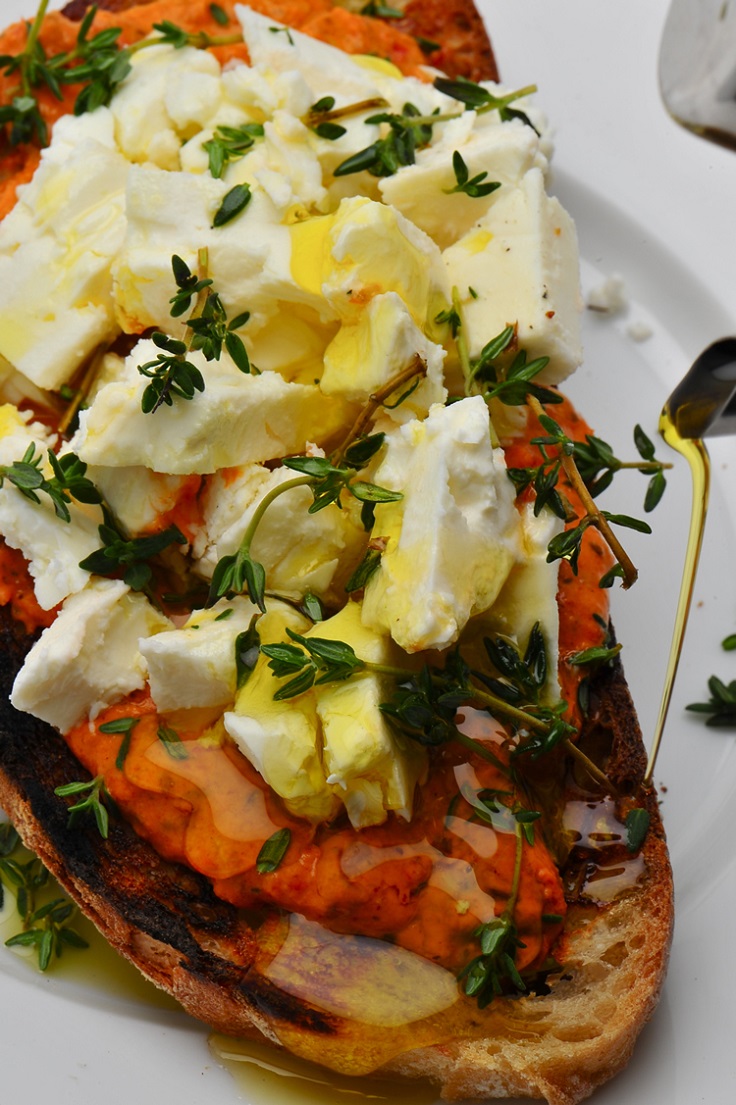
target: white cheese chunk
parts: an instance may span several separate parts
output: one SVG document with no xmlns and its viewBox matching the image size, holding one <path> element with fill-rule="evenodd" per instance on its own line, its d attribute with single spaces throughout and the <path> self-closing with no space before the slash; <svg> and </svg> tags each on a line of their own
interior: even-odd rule
<svg viewBox="0 0 736 1105">
<path fill-rule="evenodd" d="M 187 136 L 192 123 L 204 125 L 220 104 L 220 67 L 215 57 L 207 51 L 189 47 L 178 49 L 165 45 L 149 47 L 134 54 L 131 59 L 132 70 L 111 101 L 111 110 L 115 118 L 116 136 L 120 149 L 129 161 L 135 163 L 151 163 L 166 171 L 180 169 L 179 152 L 183 135 Z"/>
<path fill-rule="evenodd" d="M 310 89 L 313 103 L 326 94 L 335 94 L 336 88 L 350 102 L 378 94 L 375 84 L 371 79 L 371 73 L 339 49 L 281 24 L 276 20 L 242 5 L 237 5 L 235 11 L 242 28 L 252 65 L 266 72 L 281 73 L 298 70 Z"/>
<path fill-rule="evenodd" d="M 294 278 L 303 289 L 324 300 L 323 317 L 355 322 L 369 299 L 383 292 L 395 292 L 404 302 L 417 325 L 422 328 L 433 318 L 449 296 L 449 287 L 440 252 L 434 242 L 399 213 L 385 205 L 360 196 L 343 200 L 335 214 L 311 218 L 290 227 L 292 240 L 291 268 Z"/>
<path fill-rule="evenodd" d="M 125 235 L 124 195 L 129 165 L 115 149 L 95 138 L 86 124 L 79 123 L 77 136 L 73 122 L 67 121 L 59 139 L 54 138 L 31 183 L 23 189 L 17 205 L 3 221 L 0 237 L 0 285 L 4 290 L 0 306 L 0 354 L 39 387 L 55 390 L 67 381 L 98 344 L 111 340 L 118 332 L 111 300 L 111 266 Z M 60 157 L 54 142 L 59 142 L 66 156 Z"/>
<path fill-rule="evenodd" d="M 64 732 L 88 716 L 93 717 L 107 706 L 146 685 L 146 669 L 138 648 L 138 639 L 169 624 L 143 596 L 130 591 L 123 582 L 94 579 L 81 591 L 67 600 L 55 621 L 45 631 L 29 652 L 14 684 L 10 700 L 17 709 L 30 713 Z"/>
<path fill-rule="evenodd" d="M 103 495 L 124 532 L 134 536 L 158 529 L 162 518 L 175 508 L 181 497 L 188 493 L 194 495 L 201 481 L 195 476 L 177 476 L 158 473 L 142 466 L 128 467 L 88 466 L 87 475 Z"/>
<path fill-rule="evenodd" d="M 72 519 L 68 523 L 57 516 L 50 498 L 45 493 L 38 493 L 38 502 L 32 501 L 7 479 L 0 490 L 0 530 L 9 546 L 20 550 L 28 561 L 37 600 L 43 609 L 51 609 L 68 596 L 82 589 L 89 581 L 89 573 L 78 564 L 100 546 L 98 527 L 102 519 L 99 508 L 84 506 L 73 501 L 67 505 Z M 0 406 L 0 464 L 9 466 L 22 459 L 29 445 L 34 444 L 35 455 L 44 457 L 41 470 L 47 478 L 53 474 L 46 455 L 54 440 L 40 424 L 27 425 L 25 418 L 10 405 Z"/>
<path fill-rule="evenodd" d="M 148 381 L 138 373 L 137 366 L 155 360 L 160 350 L 149 340 L 142 340 L 126 360 L 127 380 L 110 383 L 101 389 L 89 409 L 81 413 L 77 443 L 78 455 L 90 465 L 129 466 L 142 465 L 160 473 L 180 475 L 214 472 L 220 469 L 301 452 L 307 440 L 323 441 L 338 430 L 345 420 L 346 408 L 339 399 L 324 398 L 317 387 L 290 383 L 274 372 L 251 375 L 242 374 L 224 352 L 220 361 L 207 362 L 200 352 L 190 353 L 187 358 L 202 372 L 207 386 L 190 401 L 175 398 L 171 407 L 163 406 L 151 415 L 141 411 L 141 395 Z"/>
<path fill-rule="evenodd" d="M 417 357 L 426 365 L 426 375 L 398 406 L 388 406 L 383 409 L 390 419 L 400 422 L 427 414 L 433 404 L 444 402 L 447 396 L 442 373 L 445 351 L 426 337 L 413 320 L 402 299 L 393 291 L 372 297 L 355 323 L 344 324 L 325 352 L 321 389 L 326 395 L 340 395 L 350 400 L 366 403 L 371 395 L 411 365 Z M 397 399 L 411 389 L 411 381 L 399 388 L 393 398 Z"/>
<path fill-rule="evenodd" d="M 362 618 L 367 626 L 388 632 L 406 652 L 445 648 L 454 643 L 469 618 L 493 604 L 518 554 L 517 543 L 518 522 L 512 485 L 506 474 L 502 451 L 491 448 L 489 412 L 483 399 L 479 396 L 465 399 L 450 406 L 433 408 L 425 422 L 409 422 L 387 437 L 386 454 L 375 475 L 376 484 L 404 493 L 401 501 L 376 506 L 373 537 L 387 542 L 379 567 L 367 584 Z"/>
<path fill-rule="evenodd" d="M 361 672 L 344 681 L 323 684 L 315 688 L 317 711 L 323 730 L 323 760 L 328 783 L 336 787 L 354 828 L 383 823 L 389 810 L 396 811 L 407 820 L 411 819 L 415 785 L 426 769 L 426 755 L 419 745 L 406 744 L 400 747 L 379 705 L 390 697 L 392 682 L 388 676 L 371 672 Z M 345 642 L 365 661 L 383 665 L 396 663 L 397 654 L 387 637 L 373 632 L 362 624 L 360 603 L 350 602 L 334 616 L 310 629 L 306 636 Z"/>
<path fill-rule="evenodd" d="M 164 712 L 197 707 L 222 706 L 234 702 L 237 679 L 235 645 L 238 635 L 247 630 L 257 609 L 248 599 L 237 597 L 230 602 L 222 601 L 207 610 L 195 610 L 181 628 L 169 628 L 139 641 L 139 649 L 147 665 L 151 694 L 158 710 Z"/>
<path fill-rule="evenodd" d="M 538 622 L 544 638 L 547 651 L 547 681 L 545 692 L 549 702 L 559 700 L 558 664 L 559 614 L 557 598 L 559 562 L 547 563 L 547 553 L 550 540 L 564 529 L 564 523 L 549 510 L 543 510 L 538 516 L 534 515 L 533 504 L 526 504 L 521 511 L 521 552 L 495 602 L 479 621 L 484 635 L 503 635 L 516 644 L 522 654 L 526 648 L 531 630 Z"/>
<path fill-rule="evenodd" d="M 251 170 L 261 168 L 261 176 L 268 168 L 257 149 L 232 167 L 238 171 L 226 181 L 215 179 L 208 173 L 171 172 L 166 174 L 150 167 L 132 166 L 127 193 L 127 234 L 114 269 L 116 306 L 122 328 L 133 333 L 152 326 L 171 334 L 184 326 L 170 317 L 170 300 L 176 289 L 171 266 L 172 254 L 181 256 L 193 272 L 198 270 L 198 250 L 207 249 L 208 272 L 230 318 L 248 310 L 251 316 L 243 335 L 246 340 L 288 303 L 302 304 L 320 313 L 325 305 L 320 290 L 308 290 L 292 274 L 292 245 L 289 227 L 280 223 L 280 211 Z M 215 215 L 236 177 L 245 180 L 249 174 L 254 186 L 249 203 L 240 215 L 222 227 L 211 226 Z M 292 184 L 281 182 L 288 194 L 279 198 L 285 207 L 293 200 Z M 312 170 L 304 169 L 305 180 Z"/>
<path fill-rule="evenodd" d="M 250 677 L 238 695 L 234 710 L 224 714 L 225 727 L 242 752 L 294 813 L 318 822 L 333 815 L 339 804 L 326 781 L 320 753 L 321 740 L 314 696 L 309 694 L 284 701 L 273 700 L 279 685 L 268 665 L 268 658 L 261 653 Z M 286 627 L 303 634 L 311 623 L 292 608 L 282 603 L 271 601 L 267 612 L 257 624 L 262 645 L 287 641 Z"/>
<path fill-rule="evenodd" d="M 555 198 L 546 196 L 541 170 L 532 168 L 517 187 L 503 188 L 477 225 L 443 253 L 450 283 L 460 291 L 463 313 L 463 327 L 471 357 L 479 354 L 484 345 L 510 324 L 518 323 L 518 342 L 531 359 L 547 355 L 551 361 L 537 378 L 538 382 L 558 383 L 576 369 L 583 358 L 580 331 L 582 300 L 579 286 L 577 241 L 573 222 Z"/>
</svg>

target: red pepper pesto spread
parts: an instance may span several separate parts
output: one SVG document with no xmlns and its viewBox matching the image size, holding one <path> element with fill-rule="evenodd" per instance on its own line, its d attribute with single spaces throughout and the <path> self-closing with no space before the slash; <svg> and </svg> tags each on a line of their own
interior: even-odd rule
<svg viewBox="0 0 736 1105">
<path fill-rule="evenodd" d="M 518 845 L 512 815 L 502 812 L 494 826 L 478 821 L 460 789 L 509 791 L 508 777 L 492 764 L 460 747 L 445 746 L 433 753 L 427 781 L 419 789 L 413 818 L 409 824 L 391 814 L 383 825 L 356 831 L 344 820 L 316 826 L 291 816 L 257 772 L 221 731 L 213 717 L 202 716 L 176 726 L 187 757 L 174 759 L 157 735 L 161 720 L 149 695 L 140 692 L 75 727 L 65 739 L 92 776 L 102 775 L 122 814 L 165 858 L 186 863 L 211 878 L 216 894 L 239 907 L 294 911 L 335 931 L 383 938 L 456 971 L 478 953 L 476 927 L 504 910 L 512 885 Z M 608 603 L 597 582 L 611 563 L 610 553 L 595 532 L 587 531 L 575 576 L 564 562 L 558 575 L 560 684 L 574 718 L 579 675 L 565 660 L 574 652 L 601 641 Z M 368 21 L 320 0 L 250 0 L 254 9 L 352 53 L 371 52 L 390 58 L 405 74 L 418 73 L 424 59 L 415 42 L 386 23 Z M 565 905 L 560 876 L 539 832 L 533 844 L 524 843 L 514 918 L 522 944 L 516 960 L 519 971 L 542 966 L 562 928 Z M 160 0 L 147 6 L 113 14 L 98 12 L 93 29 L 121 26 L 123 45 L 141 39 L 157 21 L 168 19 L 184 28 L 222 35 L 223 27 L 213 19 L 209 0 Z M 38 608 L 20 555 L 0 544 L 0 604 L 8 603 L 29 632 L 53 619 Z M 40 159 L 38 149 L 0 149 L 0 217 L 13 207 L 16 186 L 30 179 Z M 79 26 L 54 11 L 45 19 L 40 40 L 49 54 L 72 49 Z M 176 506 L 159 520 L 162 528 L 176 520 L 185 532 L 197 524 L 199 480 L 188 481 Z M 480 741 L 490 742 L 503 760 L 505 735 L 488 716 L 463 707 L 463 729 Z M 263 842 L 282 826 L 292 833 L 287 853 L 275 871 L 259 875 L 255 863 Z M 538 451 L 528 441 L 540 430 L 531 414 L 525 435 L 506 443 L 507 464 L 518 467 L 539 463 Z M 38 91 L 44 117 L 49 126 L 72 107 L 78 88 L 66 85 L 61 102 L 42 89 Z M 116 766 L 121 738 L 99 732 L 102 724 L 123 716 L 137 719 L 122 766 Z M 589 429 L 567 401 L 555 410 L 555 418 L 572 437 L 583 438 Z M 25 41 L 25 24 L 17 24 L 0 36 L 0 53 L 19 53 Z M 222 61 L 248 55 L 243 44 L 214 49 Z M 0 76 L 0 102 L 13 95 L 12 78 Z M 233 18 L 233 0 L 220 0 L 220 6 Z"/>
</svg>

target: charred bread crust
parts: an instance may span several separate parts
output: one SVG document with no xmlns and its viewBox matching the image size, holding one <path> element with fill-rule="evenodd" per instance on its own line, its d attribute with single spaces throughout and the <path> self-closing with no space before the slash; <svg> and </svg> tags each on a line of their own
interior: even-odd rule
<svg viewBox="0 0 736 1105">
<path fill-rule="evenodd" d="M 173 995 L 189 1013 L 224 1034 L 261 1037 L 276 1042 L 284 1025 L 336 1042 L 347 1031 L 343 1021 L 277 990 L 255 969 L 254 932 L 249 920 L 215 897 L 207 880 L 185 867 L 164 861 L 122 821 L 113 817 L 108 841 L 82 823 L 69 833 L 65 803 L 54 795 L 55 786 L 86 775 L 60 735 L 46 724 L 15 711 L 7 698 L 29 642 L 4 609 L 0 613 L 0 804 L 14 821 L 25 843 L 36 853 L 114 948 L 138 967 L 150 980 Z M 574 1105 L 626 1065 L 641 1028 L 655 1008 L 666 971 L 672 928 L 673 906 L 672 876 L 655 792 L 638 796 L 648 807 L 652 824 L 641 853 L 643 873 L 639 881 L 607 907 L 571 902 L 563 943 L 564 971 L 548 993 L 494 1001 L 494 1036 L 479 1040 L 462 1040 L 405 1052 L 382 1068 L 382 1072 L 433 1080 L 447 1099 L 527 1096 L 546 1099 L 552 1105 Z M 644 755 L 639 728 L 619 660 L 599 670 L 592 679 L 591 712 L 582 739 L 603 753 L 599 762 L 615 775 L 622 790 L 634 791 L 644 774 Z"/>
</svg>

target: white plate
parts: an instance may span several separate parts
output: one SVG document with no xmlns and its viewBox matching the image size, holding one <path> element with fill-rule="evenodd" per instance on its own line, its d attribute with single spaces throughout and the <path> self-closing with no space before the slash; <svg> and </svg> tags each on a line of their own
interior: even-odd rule
<svg viewBox="0 0 736 1105">
<path fill-rule="evenodd" d="M 631 430 L 637 420 L 653 438 L 662 402 L 697 351 L 714 338 L 736 330 L 735 305 L 724 307 L 736 284 L 733 226 L 736 158 L 678 130 L 666 117 L 655 94 L 656 47 L 667 4 L 654 0 L 644 7 L 635 0 L 567 0 L 564 6 L 544 0 L 482 2 L 507 82 L 517 85 L 536 79 L 559 136 L 554 189 L 578 222 L 585 289 L 614 273 L 622 274 L 633 299 L 626 315 L 615 319 L 586 317 L 586 363 L 569 390 L 597 431 L 621 452 L 633 453 Z M 731 950 L 736 880 L 728 814 L 736 777 L 736 734 L 708 730 L 682 710 L 687 702 L 704 698 L 707 677 L 713 672 L 736 679 L 736 661 L 718 648 L 720 639 L 736 628 L 736 580 L 732 551 L 736 546 L 736 440 L 713 442 L 714 488 L 692 618 L 656 779 L 665 786 L 664 811 L 676 877 L 677 923 L 670 972 L 659 1010 L 643 1033 L 628 1070 L 594 1096 L 597 1104 L 731 1105 L 736 1065 L 729 1016 L 736 987 L 736 960 Z M 115 975 L 95 957 L 79 957 L 74 970 L 43 976 L 0 949 L 3 1013 L 0 1049 L 0 1083 L 4 1097 L 81 1105 L 175 1102 L 179 1105 L 225 1105 L 236 1100 L 253 1105 L 283 1105 L 286 1091 L 254 1070 L 236 1083 L 208 1052 L 206 1031 L 169 1006 L 153 1005 L 131 975 Z M 677 457 L 666 497 L 651 519 L 655 535 L 627 541 L 641 572 L 634 592 L 614 594 L 614 614 L 628 676 L 646 735 L 655 722 L 685 542 L 690 478 Z M 645 479 L 633 473 L 617 481 L 604 504 L 612 509 L 640 514 Z M 32 0 L 2 0 L 3 21 L 28 12 Z M 636 342 L 626 333 L 630 323 L 646 322 L 653 332 L 646 342 Z"/>
</svg>

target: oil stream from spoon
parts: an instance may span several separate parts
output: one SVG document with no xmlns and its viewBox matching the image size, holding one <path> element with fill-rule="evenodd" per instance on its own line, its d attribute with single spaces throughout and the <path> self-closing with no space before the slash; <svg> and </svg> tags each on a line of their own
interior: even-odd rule
<svg viewBox="0 0 736 1105">
<path fill-rule="evenodd" d="M 654 769 L 670 704 L 674 682 L 679 665 L 701 550 L 710 489 L 710 460 L 702 439 L 683 437 L 678 431 L 666 405 L 660 417 L 658 429 L 667 444 L 681 454 L 689 464 L 692 481 L 692 501 L 687 545 L 673 631 L 660 706 L 647 766 L 643 782 L 646 787 L 651 783 Z"/>
</svg>

